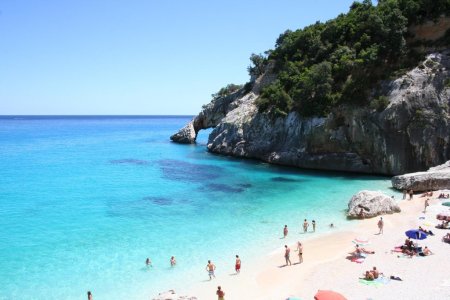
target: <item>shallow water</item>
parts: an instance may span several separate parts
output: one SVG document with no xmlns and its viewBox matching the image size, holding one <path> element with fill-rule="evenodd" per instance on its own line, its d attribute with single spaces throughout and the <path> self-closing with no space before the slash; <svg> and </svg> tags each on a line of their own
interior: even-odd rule
<svg viewBox="0 0 450 300">
<path fill-rule="evenodd" d="M 168 137 L 188 121 L 190 117 L 0 117 L 0 299 L 86 299 L 86 290 L 92 290 L 95 299 L 145 299 L 169 288 L 183 289 L 208 277 L 204 269 L 208 259 L 215 260 L 218 274 L 232 273 L 235 253 L 240 255 L 244 263 L 282 246 L 286 241 L 280 240 L 284 223 L 290 227 L 289 242 L 304 237 L 299 233 L 303 218 L 316 219 L 318 233 L 329 230 L 326 225 L 332 222 L 339 228 L 347 226 L 344 211 L 350 196 L 361 189 L 384 190 L 391 194 L 389 178 L 330 172 L 317 172 L 272 166 L 259 162 L 218 156 L 205 152 L 206 134 L 202 132 L 197 145 L 179 145 L 170 142 Z M 170 268 L 170 255 L 176 255 L 178 266 Z M 146 268 L 144 263 L 147 256 L 153 260 L 153 268 Z"/>
</svg>

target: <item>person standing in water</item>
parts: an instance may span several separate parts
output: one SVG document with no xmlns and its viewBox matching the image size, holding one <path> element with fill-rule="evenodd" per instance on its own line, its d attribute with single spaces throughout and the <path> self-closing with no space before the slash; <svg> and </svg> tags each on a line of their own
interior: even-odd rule
<svg viewBox="0 0 450 300">
<path fill-rule="evenodd" d="M 91 291 L 88 291 L 87 294 L 88 300 L 93 300 L 93 297 Z"/>
<path fill-rule="evenodd" d="M 208 272 L 208 274 L 211 281 L 212 277 L 216 278 L 215 277 L 215 271 L 216 267 L 209 259 L 208 261 L 208 265 L 207 263 L 206 269 Z"/>
<path fill-rule="evenodd" d="M 316 224 L 315 220 L 312 220 L 313 232 L 315 232 Z"/>
<path fill-rule="evenodd" d="M 307 231 L 309 224 L 307 221 L 307 219 L 305 219 L 303 225 L 304 234 L 305 233 L 307 233 Z"/>
<path fill-rule="evenodd" d="M 286 238 L 288 234 L 288 229 L 287 225 L 285 225 L 283 231 L 284 238 Z"/>
<path fill-rule="evenodd" d="M 224 292 L 221 288 L 221 286 L 218 286 L 216 293 L 217 297 L 218 295 L 218 300 L 224 300 L 224 296 L 225 294 Z"/>
<path fill-rule="evenodd" d="M 235 270 L 237 275 L 238 274 L 240 273 L 241 264 L 241 261 L 239 257 L 239 255 L 236 255 Z"/>
<path fill-rule="evenodd" d="M 146 266 L 148 267 L 152 267 L 152 264 L 150 259 L 148 258 L 147 257 L 145 264 L 146 262 Z"/>
<path fill-rule="evenodd" d="M 290 249 L 286 244 L 285 247 L 285 253 L 284 257 L 285 255 L 286 267 L 289 263 L 289 265 L 292 265 L 290 259 Z"/>
<path fill-rule="evenodd" d="M 176 264 L 176 260 L 174 256 L 172 256 L 170 260 L 171 267 L 174 267 Z"/>
</svg>

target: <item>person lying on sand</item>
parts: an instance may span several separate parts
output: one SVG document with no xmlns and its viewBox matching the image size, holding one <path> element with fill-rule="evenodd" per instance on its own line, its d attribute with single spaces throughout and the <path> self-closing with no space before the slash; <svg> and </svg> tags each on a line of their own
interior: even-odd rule
<svg viewBox="0 0 450 300">
<path fill-rule="evenodd" d="M 402 253 L 412 258 L 415 254 L 415 252 L 406 248 L 404 248 L 403 250 L 402 248 Z"/>
<path fill-rule="evenodd" d="M 433 254 L 426 245 L 421 253 L 418 254 L 421 256 L 428 256 L 432 254 Z"/>
<path fill-rule="evenodd" d="M 437 225 L 436 228 L 441 229 L 449 229 L 449 221 L 442 221 L 442 223 Z"/>
<path fill-rule="evenodd" d="M 427 234 L 428 235 L 432 235 L 433 236 L 434 235 L 432 231 L 424 229 L 420 226 L 419 225 L 419 230 Z"/>
<path fill-rule="evenodd" d="M 434 192 L 431 191 L 423 193 L 420 197 L 430 197 L 434 194 L 432 193 Z"/>
<path fill-rule="evenodd" d="M 361 254 L 375 254 L 375 251 L 366 250 L 365 248 L 359 247 L 359 245 L 356 245 L 355 247 L 355 251 L 352 252 L 353 255 L 357 256 L 361 256 Z"/>
</svg>

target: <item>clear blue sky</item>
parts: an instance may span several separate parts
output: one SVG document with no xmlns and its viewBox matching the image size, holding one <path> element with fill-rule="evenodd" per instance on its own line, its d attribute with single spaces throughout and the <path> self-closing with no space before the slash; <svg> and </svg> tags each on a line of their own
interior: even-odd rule
<svg viewBox="0 0 450 300">
<path fill-rule="evenodd" d="M 210 101 L 210 95 L 229 83 L 244 84 L 249 78 L 246 70 L 251 52 L 260 53 L 273 47 L 278 36 L 287 29 L 296 30 L 319 20 L 324 21 L 347 11 L 353 0 L 280 0 L 276 1 L 232 0 L 222 1 L 176 0 L 132 0 L 126 1 L 104 0 L 33 0 L 0 0 L 0 114 L 197 114 L 202 105 Z"/>
</svg>

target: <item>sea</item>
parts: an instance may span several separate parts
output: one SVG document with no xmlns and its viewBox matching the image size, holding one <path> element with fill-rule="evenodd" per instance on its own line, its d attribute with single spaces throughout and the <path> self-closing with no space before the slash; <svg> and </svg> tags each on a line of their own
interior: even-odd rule
<svg viewBox="0 0 450 300">
<path fill-rule="evenodd" d="M 378 190 L 394 195 L 389 178 L 348 173 L 322 172 L 277 166 L 258 161 L 215 155 L 207 151 L 208 130 L 201 131 L 196 145 L 182 145 L 171 142 L 169 137 L 190 120 L 192 116 L 1 116 L 0 121 L 0 299 L 87 299 L 86 292 L 91 291 L 95 299 L 149 299 L 161 292 L 171 289 L 181 292 L 209 278 L 205 269 L 208 259 L 216 264 L 218 277 L 234 273 L 235 254 L 242 258 L 242 273 L 248 264 L 261 262 L 268 253 L 280 251 L 280 263 L 283 262 L 282 245 L 355 225 L 344 217 L 347 204 L 352 195 L 363 189 Z M 317 221 L 316 233 L 301 234 L 301 226 L 304 219 Z M 289 225 L 288 239 L 281 239 L 284 225 Z M 178 261 L 174 268 L 170 264 L 171 255 Z M 151 258 L 152 267 L 145 266 L 146 258 Z"/>
</svg>

